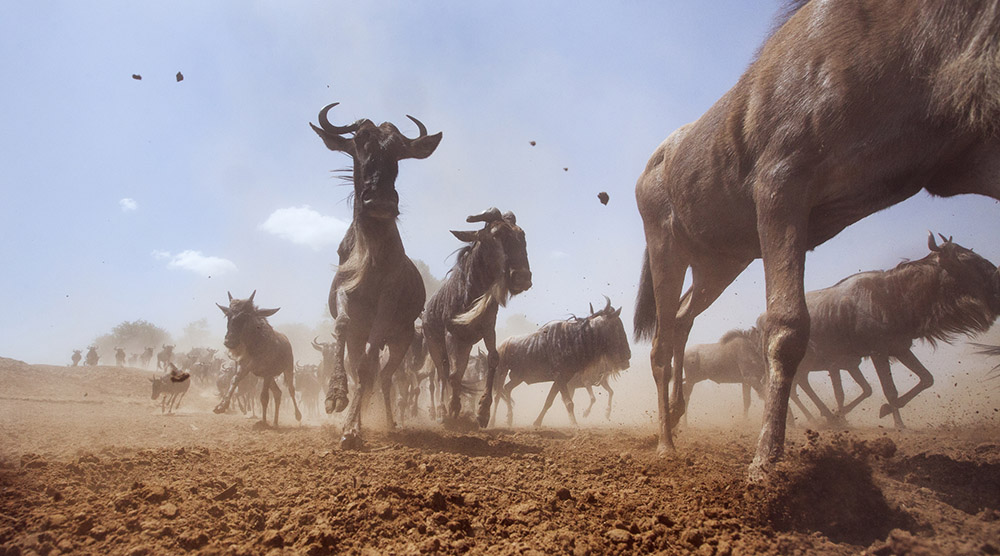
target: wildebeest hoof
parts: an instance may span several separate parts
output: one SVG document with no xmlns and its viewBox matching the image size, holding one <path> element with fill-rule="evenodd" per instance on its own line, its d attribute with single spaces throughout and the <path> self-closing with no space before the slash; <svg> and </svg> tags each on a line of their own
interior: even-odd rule
<svg viewBox="0 0 1000 556">
<path fill-rule="evenodd" d="M 360 450 L 362 447 L 362 440 L 360 434 L 353 432 L 346 432 L 341 439 L 341 449 L 346 450 Z"/>
<path fill-rule="evenodd" d="M 477 416 L 477 423 L 480 428 L 487 428 L 489 424 L 490 419 L 489 418 L 488 412 L 480 412 Z"/>
<path fill-rule="evenodd" d="M 348 402 L 347 397 L 339 396 L 335 398 L 327 398 L 325 401 L 325 410 L 327 414 L 331 414 L 335 412 L 339 413 L 346 409 Z"/>
<path fill-rule="evenodd" d="M 252 427 L 253 430 L 265 430 L 269 428 L 270 428 L 267 422 L 263 420 L 258 420 L 260 421 L 256 421 Z"/>
<path fill-rule="evenodd" d="M 297 421 L 301 421 L 302 419 L 302 415 L 300 410 L 296 409 L 295 412 L 295 417 Z"/>
<path fill-rule="evenodd" d="M 893 412 L 893 407 L 889 404 L 883 404 L 880 409 L 879 414 L 879 418 L 883 418 Z"/>
<path fill-rule="evenodd" d="M 226 413 L 224 412 L 228 409 L 224 404 L 220 404 L 214 408 L 213 411 L 214 413 L 219 414 Z"/>
</svg>

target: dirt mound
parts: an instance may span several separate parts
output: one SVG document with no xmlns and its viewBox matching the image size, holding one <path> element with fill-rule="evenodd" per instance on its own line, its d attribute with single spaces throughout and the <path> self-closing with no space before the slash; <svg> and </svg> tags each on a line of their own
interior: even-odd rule
<svg viewBox="0 0 1000 556">
<path fill-rule="evenodd" d="M 778 466 L 768 485 L 750 490 L 750 496 L 761 520 L 782 531 L 820 532 L 836 542 L 845 542 L 864 546 L 880 539 L 885 539 L 892 529 L 907 523 L 908 518 L 904 512 L 891 507 L 881 489 L 874 480 L 869 458 L 882 454 L 890 457 L 895 451 L 894 443 L 883 441 L 867 442 L 853 440 L 849 435 L 839 434 L 823 440 L 818 433 L 807 431 L 808 442 L 800 449 L 792 452 Z"/>
</svg>

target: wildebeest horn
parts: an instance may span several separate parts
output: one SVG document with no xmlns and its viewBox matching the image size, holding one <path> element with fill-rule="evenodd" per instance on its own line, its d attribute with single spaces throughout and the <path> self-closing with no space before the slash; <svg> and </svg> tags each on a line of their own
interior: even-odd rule
<svg viewBox="0 0 1000 556">
<path fill-rule="evenodd" d="M 606 307 L 602 310 L 604 311 L 608 311 L 612 309 L 612 305 L 609 297 L 605 295 L 604 296 L 606 300 Z"/>
<path fill-rule="evenodd" d="M 250 296 L 249 295 L 248 302 L 250 302 L 252 305 L 254 297 L 256 293 L 256 290 L 254 290 Z"/>
<path fill-rule="evenodd" d="M 594 313 L 594 311 L 592 303 L 589 303 L 589 310 L 591 315 L 595 314 Z"/>
<path fill-rule="evenodd" d="M 947 238 L 945 238 L 942 234 L 938 233 L 939 237 L 941 238 L 944 243 L 951 243 L 952 241 L 952 236 L 950 236 Z"/>
<path fill-rule="evenodd" d="M 491 208 L 479 214 L 470 216 L 465 220 L 469 223 L 480 222 L 485 222 L 487 223 L 499 220 L 503 218 L 499 210 L 495 207 L 491 207 Z"/>
<path fill-rule="evenodd" d="M 328 111 L 339 104 L 339 102 L 334 102 L 324 107 L 320 112 L 318 118 L 321 128 L 325 131 L 333 134 L 340 135 L 357 131 L 359 126 L 357 122 L 346 126 L 336 126 L 330 123 L 328 116 Z"/>
<path fill-rule="evenodd" d="M 933 233 L 929 231 L 928 242 L 928 247 L 930 251 L 935 252 L 940 251 L 940 247 L 938 247 L 934 239 Z"/>
<path fill-rule="evenodd" d="M 228 298 L 230 302 L 233 300 L 233 297 L 229 291 L 227 291 Z"/>
<path fill-rule="evenodd" d="M 424 124 L 416 118 L 407 114 L 407 118 L 411 120 L 418 126 L 419 134 L 417 138 L 410 140 L 416 140 L 427 136 L 427 130 Z"/>
</svg>

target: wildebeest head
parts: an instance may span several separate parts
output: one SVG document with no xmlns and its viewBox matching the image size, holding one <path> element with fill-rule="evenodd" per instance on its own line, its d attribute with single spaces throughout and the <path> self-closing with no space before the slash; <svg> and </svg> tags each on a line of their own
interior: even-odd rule
<svg viewBox="0 0 1000 556">
<path fill-rule="evenodd" d="M 511 294 L 518 294 L 530 288 L 532 284 L 530 267 L 527 253 L 525 232 L 516 223 L 516 218 L 513 212 L 501 213 L 495 207 L 476 215 L 467 217 L 468 223 L 483 222 L 484 228 L 474 231 L 454 231 L 450 232 L 459 240 L 474 244 L 478 242 L 489 247 L 501 258 L 507 287 Z"/>
<path fill-rule="evenodd" d="M 940 245 L 936 244 L 933 234 L 928 235 L 928 247 L 932 252 L 932 256 L 936 255 L 938 263 L 961 287 L 962 292 L 975 298 L 988 303 L 991 310 L 996 314 L 1000 314 L 1000 270 L 989 261 L 970 250 L 955 243 L 950 239 L 938 234 L 944 242 Z"/>
<path fill-rule="evenodd" d="M 318 115 L 319 127 L 310 124 L 312 128 L 323 140 L 329 149 L 350 154 L 353 159 L 353 180 L 356 211 L 366 216 L 382 219 L 394 219 L 399 213 L 398 203 L 399 199 L 395 187 L 399 161 L 408 158 L 422 159 L 432 155 L 442 137 L 442 133 L 428 135 L 426 127 L 413 116 L 406 116 L 418 126 L 419 136 L 414 139 L 406 138 L 393 123 L 385 122 L 377 126 L 366 118 L 346 126 L 337 126 L 330 123 L 327 114 L 337 103 L 333 103 L 323 108 Z M 354 137 L 344 137 L 352 132 Z"/>
<path fill-rule="evenodd" d="M 588 325 L 604 332 L 600 337 L 606 341 L 606 356 L 616 369 L 620 370 L 629 369 L 631 352 L 624 326 L 620 318 L 621 308 L 616 309 L 612 307 L 610 299 L 606 297 L 606 306 L 599 311 L 595 312 L 591 304 L 590 308 L 591 314 L 587 319 Z"/>
<path fill-rule="evenodd" d="M 228 308 L 218 304 L 217 305 L 227 318 L 227 331 L 224 341 L 224 346 L 231 351 L 240 350 L 252 327 L 258 327 L 263 319 L 276 313 L 281 308 L 267 309 L 258 309 L 253 302 L 256 291 L 254 291 L 248 299 L 236 299 L 228 292 L 230 304 Z"/>
</svg>

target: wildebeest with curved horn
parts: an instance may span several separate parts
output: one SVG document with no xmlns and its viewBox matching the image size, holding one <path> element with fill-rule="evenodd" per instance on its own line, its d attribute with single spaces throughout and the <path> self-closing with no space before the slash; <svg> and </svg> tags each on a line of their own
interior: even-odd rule
<svg viewBox="0 0 1000 556">
<path fill-rule="evenodd" d="M 414 334 L 414 322 L 423 310 L 425 291 L 419 271 L 406 255 L 396 222 L 399 198 L 395 185 L 399 161 L 410 158 L 422 159 L 431 155 L 439 144 L 443 134 L 428 135 L 425 126 L 415 118 L 408 116 L 419 128 L 419 137 L 412 139 L 405 136 L 392 124 L 387 122 L 377 126 L 366 118 L 344 127 L 329 123 L 328 113 L 336 103 L 323 107 L 318 117 L 320 127 L 310 124 L 330 150 L 348 153 L 353 161 L 354 208 L 352 221 L 338 249 L 339 265 L 331 287 L 328 301 L 331 314 L 335 320 L 335 363 L 327 393 L 325 408 L 328 413 L 343 411 L 347 405 L 347 375 L 344 363 L 345 346 L 359 382 L 350 403 L 341 443 L 343 448 L 358 448 L 361 443 L 361 411 L 368 399 L 380 367 L 379 352 L 388 345 L 390 355 L 380 376 L 389 427 L 394 426 L 389 395 L 392 376 L 404 357 Z M 342 306 L 338 307 L 338 296 L 343 298 Z"/>
<path fill-rule="evenodd" d="M 631 352 L 624 326 L 620 318 L 621 308 L 614 309 L 609 298 L 606 307 L 596 313 L 591 306 L 591 314 L 584 319 L 573 317 L 567 320 L 550 322 L 531 334 L 506 339 L 499 347 L 499 378 L 507 376 L 508 380 L 496 394 L 496 406 L 502 398 L 508 404 L 507 425 L 512 424 L 512 389 L 522 383 L 532 384 L 543 382 L 553 382 L 540 413 L 534 422 L 535 428 L 540 426 L 557 393 L 561 396 L 573 425 L 577 425 L 572 397 L 577 388 L 595 384 L 596 375 L 625 370 L 629 367 Z M 495 406 L 491 421 L 495 421 Z"/>
<path fill-rule="evenodd" d="M 296 420 L 301 421 L 302 416 L 296 399 L 294 381 L 294 363 L 291 345 L 286 335 L 274 330 L 266 319 L 276 313 L 280 308 L 260 309 L 253 304 L 256 290 L 246 299 L 235 299 L 227 292 L 230 301 L 229 308 L 216 304 L 227 318 L 227 330 L 224 345 L 238 364 L 237 371 L 225 395 L 215 409 L 214 413 L 224 413 L 228 408 L 232 397 L 242 379 L 250 373 L 263 379 L 260 399 L 262 411 L 260 425 L 267 426 L 266 416 L 270 395 L 274 400 L 274 411 L 273 426 L 277 427 L 282 394 L 274 379 L 283 375 L 285 386 L 292 401 Z"/>
<path fill-rule="evenodd" d="M 929 370 L 916 358 L 911 349 L 914 340 L 921 339 L 933 345 L 938 341 L 951 342 L 957 335 L 970 335 L 986 331 L 1000 315 L 1000 272 L 990 261 L 948 239 L 938 246 L 931 234 L 928 238 L 930 254 L 919 260 L 903 262 L 891 270 L 862 272 L 845 278 L 833 286 L 806 293 L 806 300 L 811 322 L 809 351 L 803 363 L 815 368 L 824 368 L 815 362 L 871 359 L 887 402 L 880 408 L 880 418 L 892 414 L 897 428 L 904 427 L 898 411 L 921 392 L 933 385 L 934 379 Z M 890 371 L 890 358 L 898 360 L 918 377 L 918 384 L 899 396 Z M 825 416 L 831 412 L 817 399 L 813 399 Z M 845 414 L 857 403 L 853 402 L 841 412 Z M 800 375 L 810 369 L 799 367 Z M 837 364 L 825 368 L 837 368 L 844 366 Z M 766 320 L 766 313 L 759 320 Z"/>
<path fill-rule="evenodd" d="M 456 262 L 441 287 L 429 301 L 422 317 L 423 329 L 428 351 L 435 366 L 437 377 L 442 387 L 442 412 L 444 401 L 444 385 L 452 387 L 448 413 L 453 418 L 457 418 L 461 410 L 462 381 L 473 345 L 483 339 L 487 349 L 488 365 L 486 388 L 480 399 L 477 418 L 479 425 L 485 427 L 488 423 L 495 373 L 500 358 L 497 352 L 495 326 L 499 306 L 505 305 L 509 297 L 531 288 L 531 273 L 527 254 L 525 233 L 517 224 L 513 212 L 502 213 L 495 207 L 466 218 L 468 223 L 483 222 L 483 228 L 475 231 L 452 231 L 453 236 L 467 244 L 459 250 Z M 455 356 L 453 371 L 449 351 Z"/>
<path fill-rule="evenodd" d="M 923 189 L 936 196 L 977 193 L 1000 198 L 1000 0 L 945 2 L 934 0 L 868 0 L 797 2 L 789 18 L 769 37 L 738 83 L 697 120 L 676 130 L 655 151 L 637 182 L 636 194 L 647 243 L 635 316 L 637 336 L 654 336 L 650 362 L 658 389 L 659 433 L 658 453 L 673 452 L 672 430 L 683 411 L 679 379 L 668 393 L 669 377 L 682 377 L 684 349 L 692 323 L 755 258 L 763 258 L 768 318 L 763 329 L 769 371 L 764 422 L 750 470 L 750 480 L 762 479 L 783 451 L 788 400 L 795 370 L 806 349 L 810 329 L 803 282 L 805 253 L 864 217 L 909 198 Z M 692 286 L 681 296 L 686 271 L 692 269 Z"/>
</svg>

